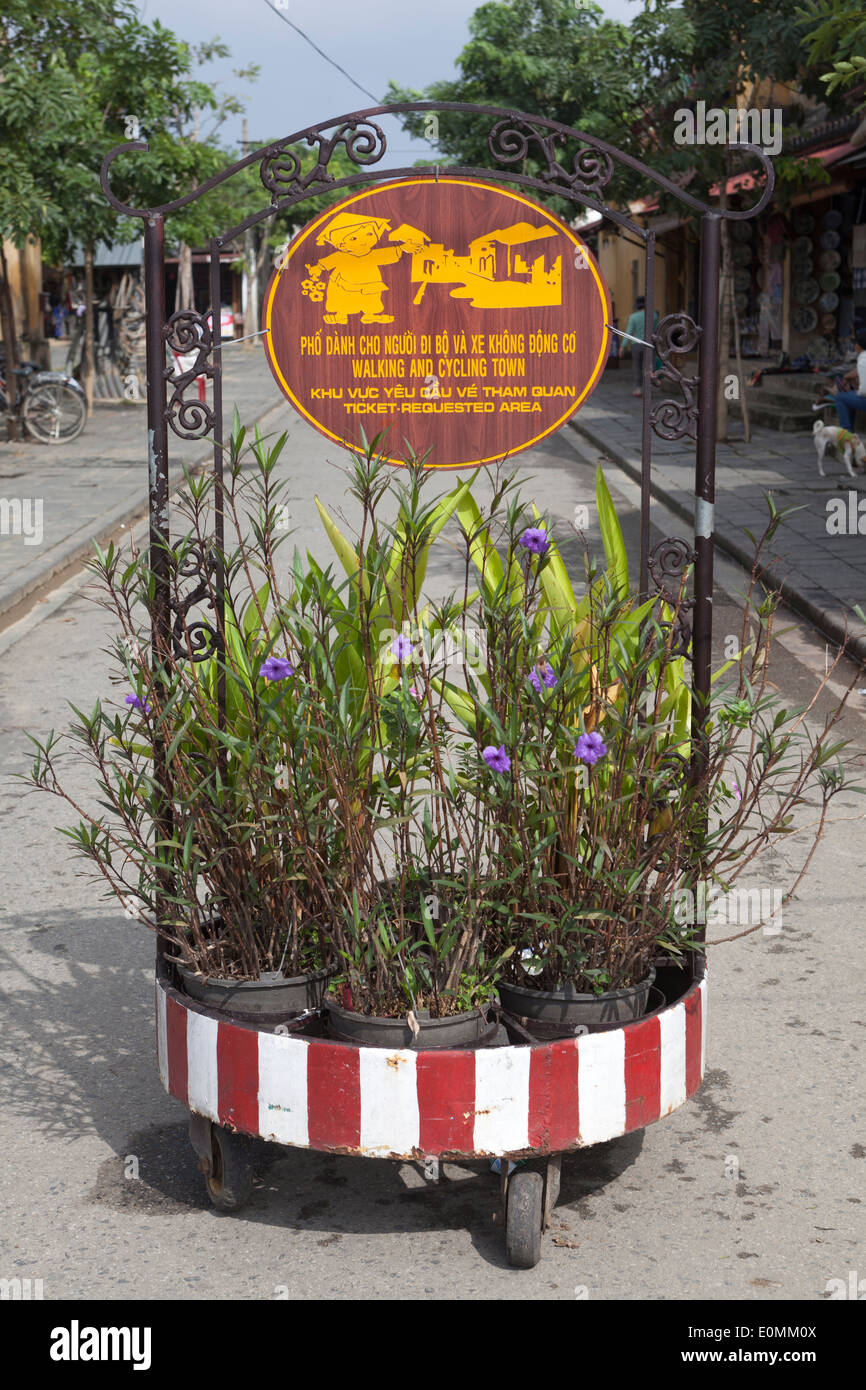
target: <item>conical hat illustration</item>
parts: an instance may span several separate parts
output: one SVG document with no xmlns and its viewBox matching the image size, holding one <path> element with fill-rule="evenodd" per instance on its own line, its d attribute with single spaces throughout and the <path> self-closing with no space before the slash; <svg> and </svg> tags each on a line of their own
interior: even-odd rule
<svg viewBox="0 0 866 1390">
<path fill-rule="evenodd" d="M 360 215 L 356 213 L 341 213 L 334 217 L 325 227 L 317 238 L 317 244 L 322 245 L 329 241 L 332 245 L 336 240 L 341 240 L 346 233 L 356 227 L 370 223 L 374 224 L 377 229 L 377 237 L 381 237 L 383 231 L 390 227 L 390 220 Z"/>
</svg>

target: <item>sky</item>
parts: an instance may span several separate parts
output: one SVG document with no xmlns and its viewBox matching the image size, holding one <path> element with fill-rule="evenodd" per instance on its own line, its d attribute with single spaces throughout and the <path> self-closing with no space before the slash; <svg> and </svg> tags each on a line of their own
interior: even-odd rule
<svg viewBox="0 0 866 1390">
<path fill-rule="evenodd" d="M 468 36 L 468 20 L 480 0 L 139 0 L 139 10 L 146 21 L 158 20 L 193 45 L 218 36 L 230 47 L 231 59 L 207 65 L 200 75 L 219 80 L 223 90 L 248 98 L 247 113 L 249 138 L 259 144 L 342 114 L 373 105 L 373 101 L 320 57 L 281 17 L 281 12 L 370 93 L 383 95 L 390 79 L 415 90 L 455 75 L 455 61 Z M 431 154 L 428 147 L 395 130 L 388 130 L 389 151 L 379 168 L 400 166 Z M 607 17 L 627 22 L 641 10 L 640 0 L 600 0 Z M 262 70 L 256 83 L 238 83 L 231 71 L 257 62 Z M 231 118 L 222 129 L 222 138 L 240 143 L 242 118 Z"/>
</svg>

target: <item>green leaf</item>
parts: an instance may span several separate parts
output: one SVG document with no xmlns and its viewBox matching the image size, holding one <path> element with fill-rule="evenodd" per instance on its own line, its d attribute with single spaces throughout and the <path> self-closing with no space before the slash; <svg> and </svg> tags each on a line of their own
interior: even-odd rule
<svg viewBox="0 0 866 1390">
<path fill-rule="evenodd" d="M 627 554 L 621 527 L 600 464 L 597 468 L 596 481 L 596 497 L 601 535 L 607 561 L 609 576 L 613 590 L 617 597 L 624 601 L 629 597 L 629 580 Z"/>
<path fill-rule="evenodd" d="M 358 553 L 342 533 L 317 495 L 315 502 L 329 538 L 349 578 L 353 577 L 357 574 L 360 564 Z"/>
</svg>

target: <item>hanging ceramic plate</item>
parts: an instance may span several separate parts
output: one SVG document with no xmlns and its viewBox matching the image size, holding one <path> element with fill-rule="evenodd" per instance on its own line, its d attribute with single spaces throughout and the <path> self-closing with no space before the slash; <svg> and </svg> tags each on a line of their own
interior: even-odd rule
<svg viewBox="0 0 866 1390">
<path fill-rule="evenodd" d="M 797 212 L 792 219 L 792 224 L 794 232 L 800 236 L 811 233 L 814 229 L 815 225 L 815 218 L 810 214 L 806 212 Z"/>
<path fill-rule="evenodd" d="M 829 357 L 830 346 L 827 340 L 823 337 L 816 337 L 809 340 L 805 346 L 805 352 L 809 357 L 819 361 L 825 360 Z"/>
<path fill-rule="evenodd" d="M 752 257 L 752 251 L 750 246 L 746 245 L 735 245 L 733 249 L 733 259 L 735 266 L 743 267 L 751 265 Z"/>
<path fill-rule="evenodd" d="M 821 323 L 821 327 L 822 333 L 826 336 L 835 336 L 837 322 L 835 314 L 826 313 L 822 316 Z"/>
<path fill-rule="evenodd" d="M 839 252 L 835 250 L 823 250 L 819 257 L 819 266 L 822 271 L 830 271 L 838 269 L 841 264 L 841 256 Z"/>
<path fill-rule="evenodd" d="M 811 237 L 803 235 L 796 237 L 792 244 L 792 255 L 805 254 L 812 255 L 812 241 Z"/>
<path fill-rule="evenodd" d="M 800 306 L 794 309 L 792 315 L 792 325 L 795 331 L 802 334 L 813 332 L 818 322 L 817 312 L 811 307 Z"/>
<path fill-rule="evenodd" d="M 841 279 L 838 273 L 834 271 L 827 271 L 820 276 L 820 287 L 825 292 L 837 290 L 841 282 Z"/>
<path fill-rule="evenodd" d="M 822 294 L 819 301 L 819 306 L 822 310 L 827 312 L 834 311 L 838 308 L 839 298 L 837 294 L 832 292 Z"/>
<path fill-rule="evenodd" d="M 739 292 L 748 292 L 751 286 L 751 275 L 750 271 L 744 269 L 742 270 L 737 270 L 734 275 L 734 282 L 735 290 Z M 832 286 L 827 286 L 824 288 L 835 288 Z"/>
<path fill-rule="evenodd" d="M 814 278 L 806 278 L 795 281 L 792 291 L 795 302 L 802 304 L 811 304 L 817 299 L 820 292 L 820 286 Z"/>
<path fill-rule="evenodd" d="M 831 210 L 826 213 L 822 219 L 822 228 L 826 230 L 837 230 L 841 225 L 843 220 L 842 213 L 837 210 Z"/>
<path fill-rule="evenodd" d="M 832 250 L 837 248 L 840 243 L 840 234 L 836 231 L 831 229 L 822 232 L 820 239 L 820 246 L 826 250 Z"/>
<path fill-rule="evenodd" d="M 752 228 L 750 223 L 746 221 L 735 221 L 732 227 L 732 236 L 734 241 L 741 243 L 745 243 L 751 241 L 752 237 Z"/>
<path fill-rule="evenodd" d="M 792 258 L 791 266 L 792 276 L 795 280 L 809 277 L 812 273 L 813 265 L 811 257 L 804 257 L 798 256 Z"/>
</svg>

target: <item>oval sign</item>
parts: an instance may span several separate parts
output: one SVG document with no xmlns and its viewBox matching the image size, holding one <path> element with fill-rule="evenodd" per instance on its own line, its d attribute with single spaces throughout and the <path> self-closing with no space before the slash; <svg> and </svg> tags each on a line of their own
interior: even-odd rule
<svg viewBox="0 0 866 1390">
<path fill-rule="evenodd" d="M 473 180 L 425 177 L 376 186 L 334 205 L 301 230 L 289 246 L 267 289 L 263 317 L 264 339 L 271 370 L 288 399 L 315 428 L 344 447 L 355 449 L 384 432 L 378 451 L 389 463 L 405 464 L 410 449 L 430 467 L 454 469 L 495 463 L 533 445 L 562 425 L 586 399 L 601 375 L 608 352 L 609 295 L 594 258 L 578 235 L 540 205 L 516 193 Z"/>
</svg>

